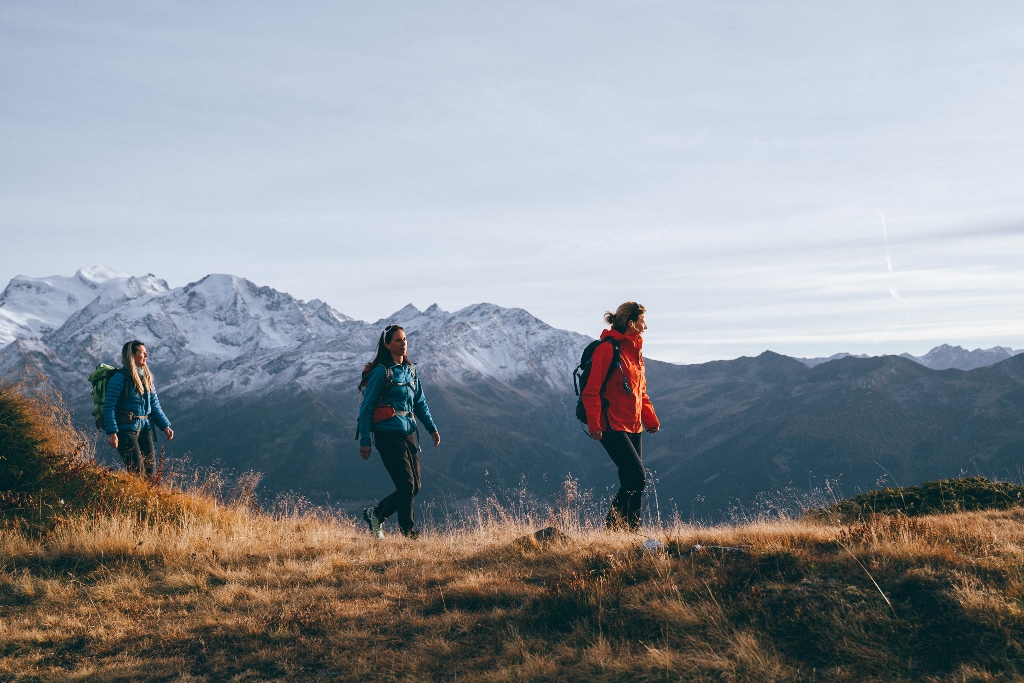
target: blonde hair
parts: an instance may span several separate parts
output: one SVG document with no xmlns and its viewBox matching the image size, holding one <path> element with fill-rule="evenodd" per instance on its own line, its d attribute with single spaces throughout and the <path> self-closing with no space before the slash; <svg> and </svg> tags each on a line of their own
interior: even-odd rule
<svg viewBox="0 0 1024 683">
<path fill-rule="evenodd" d="M 135 340 L 124 343 L 122 348 L 121 357 L 123 366 L 128 370 L 130 375 L 134 382 L 137 393 L 141 396 L 148 392 L 153 393 L 154 390 L 153 379 L 148 367 L 143 366 L 141 376 L 138 371 L 139 367 L 135 364 L 134 355 L 138 348 L 146 346 L 141 341 Z"/>
<path fill-rule="evenodd" d="M 618 307 L 614 313 L 608 311 L 604 317 L 605 322 L 609 324 L 612 328 L 621 333 L 625 333 L 629 323 L 638 320 L 640 316 L 645 313 L 645 307 L 635 302 L 630 301 L 622 304 Z"/>
</svg>

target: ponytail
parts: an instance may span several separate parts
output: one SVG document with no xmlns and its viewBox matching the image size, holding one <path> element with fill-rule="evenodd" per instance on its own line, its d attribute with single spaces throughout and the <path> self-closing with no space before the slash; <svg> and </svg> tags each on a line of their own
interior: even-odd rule
<svg viewBox="0 0 1024 683">
<path fill-rule="evenodd" d="M 614 313 L 608 311 L 604 316 L 604 320 L 616 331 L 624 334 L 629 324 L 639 319 L 639 317 L 645 313 L 645 307 L 635 302 L 630 301 L 622 304 L 618 307 Z"/>
</svg>

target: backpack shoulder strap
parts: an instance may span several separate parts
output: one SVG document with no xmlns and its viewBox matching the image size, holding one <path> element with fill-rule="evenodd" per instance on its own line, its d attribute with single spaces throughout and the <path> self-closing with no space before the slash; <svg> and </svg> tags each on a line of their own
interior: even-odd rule
<svg viewBox="0 0 1024 683">
<path fill-rule="evenodd" d="M 608 372 L 602 384 L 602 389 L 611 376 L 613 370 L 618 368 L 622 376 L 622 380 L 623 388 L 627 394 L 632 395 L 633 391 L 628 382 L 621 366 L 621 356 L 620 347 L 617 341 L 610 339 L 603 340 L 612 343 L 613 353 L 612 360 L 609 366 Z"/>
<path fill-rule="evenodd" d="M 606 376 L 602 383 L 602 390 L 613 372 L 617 367 L 621 371 L 620 348 L 618 343 L 613 339 L 609 338 L 601 341 L 604 342 L 610 343 L 612 347 L 612 358 L 609 364 Z"/>
<path fill-rule="evenodd" d="M 414 366 L 410 363 L 408 367 L 408 381 L 400 382 L 395 382 L 392 369 L 389 368 L 387 372 L 391 373 L 390 378 L 389 388 L 392 386 L 409 386 L 415 388 L 418 378 Z"/>
<path fill-rule="evenodd" d="M 129 392 L 129 387 L 134 385 L 134 382 L 127 368 L 123 367 L 119 370 L 123 375 L 124 381 L 121 393 L 121 397 L 123 397 Z"/>
</svg>

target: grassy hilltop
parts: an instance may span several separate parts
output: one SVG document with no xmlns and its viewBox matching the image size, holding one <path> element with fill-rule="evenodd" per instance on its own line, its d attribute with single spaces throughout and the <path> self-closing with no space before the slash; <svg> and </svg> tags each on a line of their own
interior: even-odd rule
<svg viewBox="0 0 1024 683">
<path fill-rule="evenodd" d="M 665 546 L 650 552 L 639 547 L 644 537 L 606 533 L 580 525 L 567 507 L 537 520 L 492 506 L 477 518 L 413 541 L 393 537 L 377 542 L 349 519 L 324 513 L 260 514 L 243 494 L 229 504 L 197 489 L 185 492 L 166 485 L 152 488 L 89 464 L 87 439 L 61 420 L 60 406 L 6 385 L 0 395 L 0 680 L 25 681 L 270 681 L 450 681 L 661 681 L 665 680 L 750 681 L 1017 681 L 1024 673 L 1024 515 L 1013 488 L 960 498 L 971 504 L 957 506 L 954 484 L 944 486 L 937 515 L 925 487 L 862 498 L 802 519 L 713 527 L 681 525 L 648 531 Z M 554 521 L 568 536 L 540 544 L 529 533 Z M 918 507 L 894 513 L 910 497 Z"/>
</svg>

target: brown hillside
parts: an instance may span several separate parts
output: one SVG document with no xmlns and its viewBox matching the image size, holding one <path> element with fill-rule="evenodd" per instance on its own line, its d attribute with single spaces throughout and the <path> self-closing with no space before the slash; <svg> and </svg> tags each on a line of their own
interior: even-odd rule
<svg viewBox="0 0 1024 683">
<path fill-rule="evenodd" d="M 4 414 L 3 444 L 21 443 L 43 460 L 33 485 L 77 487 L 80 494 L 32 522 L 33 508 L 6 505 L 0 530 L 0 680 L 21 681 L 663 681 L 1018 681 L 1024 672 L 1024 512 L 1020 508 L 929 516 L 871 515 L 854 521 L 794 520 L 708 528 L 682 525 L 648 532 L 664 545 L 652 551 L 640 548 L 644 538 L 580 527 L 570 503 L 543 521 L 505 511 L 492 501 L 475 520 L 412 542 L 393 536 L 378 542 L 347 519 L 322 514 L 263 516 L 243 503 L 227 506 L 200 492 L 188 494 L 104 471 L 67 448 L 75 439 L 27 438 L 32 425 L 6 419 L 56 415 L 29 408 Z M 528 532 L 553 521 L 569 535 L 542 546 Z M 21 406 L 20 392 L 0 407 Z"/>
<path fill-rule="evenodd" d="M 684 680 L 989 681 L 1014 679 L 1024 671 L 1021 562 L 1024 533 L 1021 512 L 973 513 L 911 519 L 882 517 L 850 525 L 786 522 L 715 528 L 680 527 L 657 532 L 670 552 L 640 551 L 637 537 L 582 530 L 546 547 L 516 540 L 526 529 L 510 523 L 430 536 L 416 543 L 393 537 L 379 543 L 345 521 L 297 517 L 274 519 L 238 511 L 230 526 L 201 519 L 149 522 L 123 516 L 92 516 L 69 519 L 37 541 L 13 531 L 0 532 L 0 678 L 7 680 L 328 680 L 351 681 L 434 680 L 506 681 L 567 680 Z M 706 546 L 744 546 L 742 553 Z"/>
</svg>

